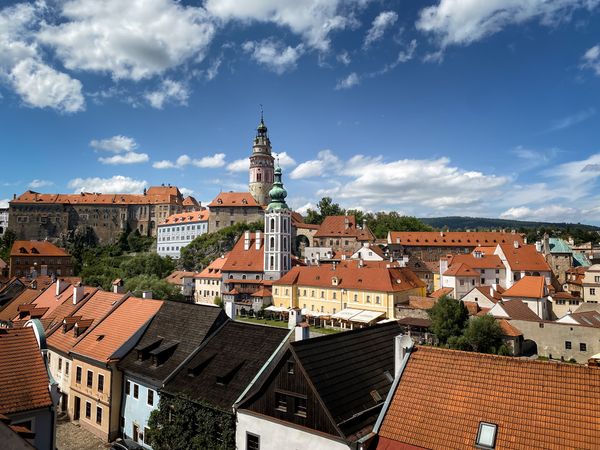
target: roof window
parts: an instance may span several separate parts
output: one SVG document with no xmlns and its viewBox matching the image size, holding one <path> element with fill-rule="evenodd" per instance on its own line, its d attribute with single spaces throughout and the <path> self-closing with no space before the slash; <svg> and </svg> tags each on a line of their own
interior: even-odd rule
<svg viewBox="0 0 600 450">
<path fill-rule="evenodd" d="M 476 440 L 476 447 L 484 449 L 494 449 L 495 447 L 497 431 L 497 425 L 489 423 L 484 422 L 480 422 Z"/>
</svg>

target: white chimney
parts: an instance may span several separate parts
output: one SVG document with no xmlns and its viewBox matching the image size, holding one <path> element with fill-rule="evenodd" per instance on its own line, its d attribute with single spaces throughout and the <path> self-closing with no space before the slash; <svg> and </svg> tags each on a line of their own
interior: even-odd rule
<svg viewBox="0 0 600 450">
<path fill-rule="evenodd" d="M 260 249 L 261 245 L 261 233 L 260 231 L 256 231 L 255 245 L 255 249 L 258 250 Z"/>
<path fill-rule="evenodd" d="M 225 304 L 225 311 L 227 315 L 231 320 L 235 320 L 236 316 L 236 312 L 235 303 L 232 301 L 226 301 Z"/>
<path fill-rule="evenodd" d="M 82 299 L 84 295 L 84 286 L 80 284 L 82 283 L 78 283 L 74 285 L 73 284 L 73 289 L 72 300 L 74 305 L 78 304 Z"/>
<path fill-rule="evenodd" d="M 358 262 L 358 267 L 361 268 L 364 266 L 364 261 L 361 257 Z"/>
<path fill-rule="evenodd" d="M 153 294 L 151 290 L 147 290 L 142 292 L 142 298 L 145 299 L 152 299 L 153 295 Z"/>
<path fill-rule="evenodd" d="M 65 290 L 68 284 L 64 279 L 57 279 L 56 284 L 56 290 L 55 295 L 58 296 Z"/>
<path fill-rule="evenodd" d="M 288 327 L 288 329 L 292 329 L 302 322 L 302 316 L 301 309 L 297 308 L 293 308 L 289 310 Z"/>
<path fill-rule="evenodd" d="M 519 242 L 515 240 L 513 243 L 514 248 L 519 248 Z"/>
<path fill-rule="evenodd" d="M 308 323 L 304 322 L 302 322 L 295 326 L 295 333 L 294 340 L 296 341 L 300 341 L 305 340 L 309 338 L 309 327 Z"/>
<path fill-rule="evenodd" d="M 401 366 L 405 356 L 409 351 L 413 348 L 414 344 L 410 336 L 401 334 L 395 337 L 394 344 L 394 351 L 395 355 L 394 362 L 394 378 L 397 378 L 399 375 Z"/>
<path fill-rule="evenodd" d="M 542 252 L 542 242 L 540 241 L 536 241 L 535 244 L 536 251 L 540 253 Z"/>
<path fill-rule="evenodd" d="M 250 244 L 250 232 L 248 229 L 244 234 L 244 250 L 249 250 Z"/>
</svg>

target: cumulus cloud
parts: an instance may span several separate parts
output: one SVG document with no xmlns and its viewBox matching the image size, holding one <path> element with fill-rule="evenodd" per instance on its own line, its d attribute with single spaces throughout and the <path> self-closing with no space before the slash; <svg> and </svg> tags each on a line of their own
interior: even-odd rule
<svg viewBox="0 0 600 450">
<path fill-rule="evenodd" d="M 551 25 L 562 20 L 568 20 L 573 11 L 580 9 L 593 9 L 599 4 L 598 0 L 487 0 L 483 1 L 475 0 L 440 0 L 437 5 L 427 7 L 421 10 L 416 25 L 417 29 L 435 36 L 442 47 L 453 45 L 467 45 L 496 33 L 510 25 L 523 23 L 532 20 L 538 20 L 544 25 Z"/>
<path fill-rule="evenodd" d="M 230 172 L 241 172 L 248 171 L 250 162 L 249 163 L 249 158 L 241 158 L 243 159 L 239 159 L 232 162 L 227 165 L 227 170 Z"/>
<path fill-rule="evenodd" d="M 323 176 L 328 171 L 335 171 L 341 167 L 341 162 L 337 156 L 330 150 L 326 149 L 319 152 L 316 159 L 303 162 L 298 165 L 290 174 L 290 178 L 295 179 L 301 179 L 319 177 Z"/>
<path fill-rule="evenodd" d="M 118 175 L 108 178 L 93 177 L 87 178 L 76 178 L 69 181 L 68 187 L 74 190 L 75 193 L 84 192 L 117 193 L 141 193 L 148 185 L 145 180 L 138 180 L 125 176 Z"/>
<path fill-rule="evenodd" d="M 353 72 L 346 77 L 342 79 L 338 80 L 338 81 L 335 87 L 336 90 L 349 89 L 359 84 L 360 82 L 360 78 L 356 72 Z"/>
<path fill-rule="evenodd" d="M 287 27 L 296 34 L 301 36 L 309 47 L 322 51 L 327 51 L 330 46 L 330 33 L 355 27 L 359 25 L 355 17 L 356 12 L 367 3 L 363 0 L 263 0 L 255 2 L 251 1 L 227 0 L 206 0 L 205 7 L 209 13 L 223 21 L 235 20 L 245 22 L 269 22 L 279 26 Z"/>
<path fill-rule="evenodd" d="M 183 83 L 169 79 L 164 79 L 157 90 L 145 93 L 145 97 L 151 106 L 157 109 L 162 109 L 166 102 L 180 105 L 186 105 L 190 94 L 188 89 Z"/>
<path fill-rule="evenodd" d="M 576 220 L 575 217 L 579 215 L 579 211 L 575 208 L 558 205 L 548 205 L 537 208 L 532 208 L 524 206 L 510 208 L 500 214 L 500 217 L 505 219 L 524 220 L 547 220 L 551 221 L 558 220 L 564 221 L 569 220 Z"/>
<path fill-rule="evenodd" d="M 183 187 L 179 188 L 179 189 L 183 196 L 191 196 L 194 192 L 194 190 L 187 188 Z"/>
<path fill-rule="evenodd" d="M 43 43 L 54 48 L 59 58 L 68 69 L 110 74 L 115 79 L 126 79 L 139 80 L 163 73 L 167 70 L 181 65 L 188 60 L 202 61 L 214 35 L 215 27 L 205 10 L 201 7 L 185 6 L 170 0 L 123 1 L 119 0 L 72 0 L 62 3 L 59 13 L 62 18 L 58 24 L 44 24 L 37 38 Z"/>
<path fill-rule="evenodd" d="M 114 153 L 129 152 L 134 151 L 138 145 L 133 138 L 121 135 L 116 135 L 110 138 L 99 140 L 95 139 L 91 141 L 89 145 L 96 150 L 109 151 Z"/>
<path fill-rule="evenodd" d="M 149 161 L 149 156 L 145 153 L 141 153 L 129 152 L 127 153 L 114 155 L 110 157 L 100 157 L 99 160 L 102 164 L 112 165 L 131 164 L 144 163 Z"/>
<path fill-rule="evenodd" d="M 190 164 L 201 168 L 217 168 L 225 165 L 225 153 L 216 153 L 216 154 L 203 157 L 198 159 L 194 159 L 185 154 L 181 155 L 175 161 L 163 160 L 153 163 L 153 167 L 157 169 L 173 169 L 171 168 L 182 169 Z"/>
<path fill-rule="evenodd" d="M 33 189 L 37 189 L 54 185 L 54 182 L 48 180 L 38 179 L 33 179 L 28 185 L 29 188 Z"/>
<path fill-rule="evenodd" d="M 278 160 L 280 167 L 285 168 L 290 167 L 296 165 L 296 161 L 286 152 L 280 152 L 282 153 L 277 153 L 274 155 Z"/>
<path fill-rule="evenodd" d="M 372 44 L 382 38 L 386 30 L 393 26 L 396 22 L 398 18 L 398 14 L 393 11 L 384 11 L 379 14 L 373 21 L 371 27 L 368 31 L 365 37 L 363 45 L 363 49 L 368 49 Z"/>
<path fill-rule="evenodd" d="M 0 208 L 5 209 L 9 207 L 9 199 L 0 199 Z"/>
<path fill-rule="evenodd" d="M 600 44 L 594 46 L 587 50 L 583 57 L 582 68 L 591 69 L 598 76 L 600 76 Z"/>
<path fill-rule="evenodd" d="M 248 41 L 243 44 L 242 48 L 245 52 L 250 54 L 255 61 L 265 66 L 270 70 L 280 75 L 288 71 L 295 69 L 298 60 L 304 52 L 304 45 L 300 43 L 297 47 L 286 46 L 283 42 L 270 38 L 259 42 L 253 41 Z"/>
</svg>

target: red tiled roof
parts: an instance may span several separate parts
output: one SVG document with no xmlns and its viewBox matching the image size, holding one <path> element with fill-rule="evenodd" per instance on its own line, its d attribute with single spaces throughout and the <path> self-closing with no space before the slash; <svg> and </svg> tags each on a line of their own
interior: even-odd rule
<svg viewBox="0 0 600 450">
<path fill-rule="evenodd" d="M 194 223 L 199 222 L 208 221 L 210 212 L 207 210 L 198 211 L 186 212 L 172 215 L 167 218 L 162 222 L 158 225 L 160 226 L 177 224 Z"/>
<path fill-rule="evenodd" d="M 397 442 L 430 449 L 461 449 L 474 448 L 480 422 L 497 424 L 496 449 L 561 449 L 566 448 L 597 449 L 600 429 L 600 369 L 565 363 L 546 362 L 419 346 L 410 355 L 383 421 L 379 434 L 383 438 Z M 380 448 L 403 448 L 389 446 Z"/>
<path fill-rule="evenodd" d="M 541 276 L 526 276 L 517 281 L 513 286 L 506 290 L 502 295 L 503 298 L 511 297 L 532 298 L 541 298 L 545 297 L 545 278 Z"/>
<path fill-rule="evenodd" d="M 371 242 L 375 241 L 375 237 L 368 227 L 364 229 L 357 227 L 355 216 L 350 215 L 346 216 L 327 216 L 322 223 L 314 236 L 317 237 L 354 237 L 360 241 L 367 241 Z"/>
<path fill-rule="evenodd" d="M 457 254 L 452 256 L 449 260 L 449 264 L 451 265 L 463 263 L 472 268 L 477 269 L 503 269 L 505 268 L 501 260 L 497 255 L 491 254 L 486 254 L 479 257 L 475 257 L 473 253 L 468 254 Z"/>
<path fill-rule="evenodd" d="M 254 297 L 270 297 L 273 295 L 272 294 L 271 290 L 263 286 L 257 291 L 250 295 Z"/>
<path fill-rule="evenodd" d="M 182 204 L 184 205 L 182 206 L 193 206 L 198 207 L 200 206 L 198 202 L 195 198 L 191 196 L 186 196 L 188 197 L 185 197 Z"/>
<path fill-rule="evenodd" d="M 510 319 L 516 320 L 535 321 L 541 321 L 540 317 L 528 307 L 526 303 L 518 299 L 513 300 L 501 301 L 496 304 L 500 305 L 504 311 L 508 314 Z"/>
<path fill-rule="evenodd" d="M 165 278 L 165 279 L 168 283 L 181 286 L 183 283 L 184 278 L 194 278 L 196 274 L 195 272 L 187 271 L 175 271 Z"/>
<path fill-rule="evenodd" d="M 226 263 L 229 253 L 228 253 L 214 260 L 203 270 L 198 274 L 195 275 L 194 278 L 211 278 L 220 279 L 222 275 L 221 274 L 221 270 L 224 264 Z"/>
<path fill-rule="evenodd" d="M 260 238 L 261 241 L 259 249 L 256 249 L 256 232 L 250 232 L 250 243 L 248 251 L 244 249 L 245 243 L 245 236 L 243 233 L 230 252 L 221 268 L 221 272 L 263 272 L 264 268 L 264 235 L 261 231 Z"/>
<path fill-rule="evenodd" d="M 132 337 L 144 324 L 150 320 L 163 304 L 161 300 L 153 300 L 130 297 L 120 304 L 103 320 L 80 341 L 73 347 L 72 352 L 76 354 L 82 355 L 103 363 L 107 362 L 116 351 Z"/>
<path fill-rule="evenodd" d="M 463 263 L 457 263 L 451 265 L 443 274 L 444 276 L 465 277 L 479 277 L 480 272 Z"/>
<path fill-rule="evenodd" d="M 10 255 L 12 257 L 24 257 L 28 256 L 45 257 L 70 256 L 65 250 L 56 246 L 50 242 L 46 241 L 24 240 L 18 240 L 13 243 Z"/>
<path fill-rule="evenodd" d="M 249 192 L 220 192 L 212 201 L 207 207 L 260 207 L 259 204 Z"/>
<path fill-rule="evenodd" d="M 333 278 L 337 278 L 337 287 L 341 289 L 349 289 L 368 290 L 382 292 L 400 292 L 412 289 L 425 287 L 425 285 L 410 269 L 397 267 L 390 268 L 382 267 L 358 267 L 358 261 L 343 261 L 334 268 L 330 265 L 295 267 L 280 279 L 274 282 L 273 285 L 290 285 L 295 284 L 303 286 L 328 287 L 333 287 Z"/>
<path fill-rule="evenodd" d="M 0 330 L 0 413 L 5 414 L 48 407 L 52 405 L 49 389 L 49 380 L 45 363 L 42 356 L 32 327 Z"/>
<path fill-rule="evenodd" d="M 444 287 L 436 290 L 430 294 L 431 297 L 437 299 L 445 295 L 449 295 L 453 292 L 453 288 L 448 287 Z"/>
<path fill-rule="evenodd" d="M 503 335 L 511 337 L 515 337 L 522 336 L 523 334 L 520 330 L 511 324 L 508 320 L 504 319 L 499 319 L 498 322 L 502 331 Z"/>
<path fill-rule="evenodd" d="M 0 310 L 0 321 L 8 321 L 13 319 L 17 314 L 20 306 L 24 305 L 28 305 L 34 301 L 41 293 L 41 291 L 27 288 L 14 298 Z"/>
<path fill-rule="evenodd" d="M 511 244 L 502 244 L 500 247 L 506 258 L 511 269 L 512 270 L 516 270 L 546 272 L 550 272 L 551 270 L 542 254 L 537 251 L 534 245 L 520 245 L 517 249 Z"/>
<path fill-rule="evenodd" d="M 429 232 L 398 232 L 392 231 L 390 234 L 390 243 L 395 244 L 400 244 L 404 246 L 416 246 L 475 247 L 479 245 L 488 246 L 505 243 L 509 243 L 512 245 L 515 240 L 522 244 L 523 240 L 522 235 L 517 233 L 497 232 L 439 232 L 435 231 Z"/>
<path fill-rule="evenodd" d="M 87 193 L 83 192 L 78 194 L 42 194 L 29 190 L 9 202 L 11 204 L 29 203 L 76 204 L 145 204 L 180 203 L 181 195 L 178 189 L 173 186 L 157 186 L 148 188 L 146 195 L 142 194 L 113 194 Z"/>
</svg>

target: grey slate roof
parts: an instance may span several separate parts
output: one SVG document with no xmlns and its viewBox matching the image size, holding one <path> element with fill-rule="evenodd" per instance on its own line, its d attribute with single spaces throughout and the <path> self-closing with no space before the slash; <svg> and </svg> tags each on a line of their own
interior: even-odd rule
<svg viewBox="0 0 600 450">
<path fill-rule="evenodd" d="M 134 348 L 119 362 L 118 367 L 128 374 L 145 380 L 155 386 L 161 386 L 168 376 L 190 355 L 195 351 L 208 336 L 216 331 L 227 319 L 225 312 L 220 308 L 204 305 L 180 303 L 166 301 L 162 306 Z"/>
<path fill-rule="evenodd" d="M 187 396 L 196 401 L 207 404 L 230 413 L 233 404 L 288 335 L 290 330 L 283 328 L 256 325 L 228 320 L 225 325 L 207 340 L 194 355 L 165 385 L 163 391 L 170 394 Z"/>
</svg>

